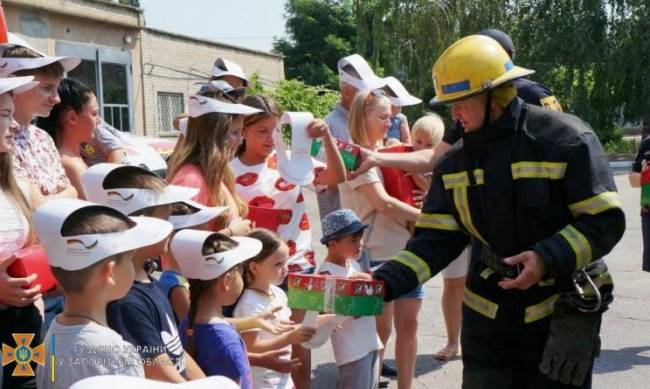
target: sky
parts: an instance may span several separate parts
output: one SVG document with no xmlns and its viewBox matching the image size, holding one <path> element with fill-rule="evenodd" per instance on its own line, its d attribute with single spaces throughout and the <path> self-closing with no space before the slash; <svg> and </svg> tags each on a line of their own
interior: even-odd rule
<svg viewBox="0 0 650 389">
<path fill-rule="evenodd" d="M 144 10 L 146 25 L 150 27 L 200 38 L 204 38 L 243 47 L 264 51 L 271 51 L 274 37 L 282 37 L 284 33 L 284 0 L 140 0 L 140 5 Z"/>
</svg>

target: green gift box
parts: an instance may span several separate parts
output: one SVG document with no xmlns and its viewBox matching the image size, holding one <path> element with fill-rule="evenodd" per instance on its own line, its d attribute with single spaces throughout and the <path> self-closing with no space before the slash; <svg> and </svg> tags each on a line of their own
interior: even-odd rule
<svg viewBox="0 0 650 389">
<path fill-rule="evenodd" d="M 384 285 L 383 281 L 371 281 L 320 275 L 288 274 L 288 305 L 292 308 L 351 316 L 372 316 L 381 315 L 383 311 L 383 303 Z"/>
<path fill-rule="evenodd" d="M 337 139 L 335 142 L 343 161 L 344 165 L 348 171 L 354 171 L 357 167 L 359 163 L 360 151 L 360 147 L 356 145 L 347 143 Z M 325 151 L 322 145 L 322 141 L 318 140 L 312 142 L 310 153 L 311 156 L 323 161 L 325 160 Z"/>
<path fill-rule="evenodd" d="M 646 170 L 641 173 L 641 206 L 650 206 L 650 170 Z"/>
</svg>

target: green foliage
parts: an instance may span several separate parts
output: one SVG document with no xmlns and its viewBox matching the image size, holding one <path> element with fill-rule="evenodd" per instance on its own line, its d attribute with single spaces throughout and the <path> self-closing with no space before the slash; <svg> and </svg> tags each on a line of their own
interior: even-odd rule
<svg viewBox="0 0 650 389">
<path fill-rule="evenodd" d="M 338 80 L 336 70 L 336 64 L 338 59 L 354 52 L 354 42 L 356 34 L 355 24 L 350 0 L 288 0 L 286 4 L 286 29 L 288 37 L 276 40 L 273 47 L 274 52 L 285 56 L 285 73 L 288 79 L 299 79 L 310 85 L 324 85 L 332 89 L 338 89 Z"/>
<path fill-rule="evenodd" d="M 627 140 L 620 138 L 619 139 L 610 141 L 604 144 L 605 151 L 609 154 L 637 154 L 639 147 L 639 143 L 635 140 Z"/>
<path fill-rule="evenodd" d="M 323 118 L 329 113 L 340 98 L 339 93 L 330 90 L 326 90 L 307 85 L 303 82 L 298 80 L 282 80 L 267 86 L 262 85 L 257 74 L 255 74 L 251 77 L 251 81 L 248 94 L 261 94 L 270 97 L 279 105 L 280 109 L 284 111 L 311 112 L 317 118 Z"/>
</svg>

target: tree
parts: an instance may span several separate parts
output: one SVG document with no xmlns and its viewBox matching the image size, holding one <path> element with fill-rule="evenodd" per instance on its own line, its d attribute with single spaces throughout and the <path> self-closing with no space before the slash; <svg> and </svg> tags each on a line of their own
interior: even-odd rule
<svg viewBox="0 0 650 389">
<path fill-rule="evenodd" d="M 350 0 L 288 0 L 286 6 L 286 25 L 287 37 L 279 39 L 274 42 L 273 51 L 285 56 L 285 73 L 287 77 L 299 79 L 310 85 L 323 85 L 333 89 L 338 89 L 338 83 L 336 67 L 338 59 L 354 52 L 354 45 L 356 29 Z"/>
</svg>

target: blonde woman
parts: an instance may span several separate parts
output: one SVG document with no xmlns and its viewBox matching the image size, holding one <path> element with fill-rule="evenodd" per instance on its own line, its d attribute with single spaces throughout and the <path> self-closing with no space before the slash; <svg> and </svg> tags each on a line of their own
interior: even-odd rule
<svg viewBox="0 0 650 389">
<path fill-rule="evenodd" d="M 419 210 L 388 195 L 384 188 L 381 172 L 378 167 L 371 169 L 351 180 L 339 185 L 342 208 L 353 209 L 368 226 L 365 237 L 365 246 L 370 253 L 372 266 L 380 266 L 398 252 L 399 247 L 405 245 L 411 235 L 407 227 L 407 223 L 416 221 Z M 416 363 L 418 316 L 424 294 L 421 286 L 411 293 L 384 305 L 384 314 L 377 318 L 377 330 L 381 340 L 385 345 L 391 335 L 393 320 L 396 331 L 396 352 L 398 389 L 407 389 L 411 387 Z M 354 99 L 350 110 L 349 127 L 352 141 L 360 146 L 374 151 L 381 147 L 383 139 L 390 125 L 391 103 L 381 90 L 359 92 Z"/>
</svg>

